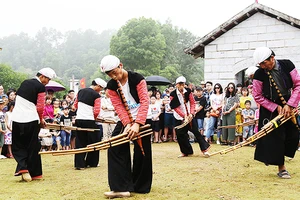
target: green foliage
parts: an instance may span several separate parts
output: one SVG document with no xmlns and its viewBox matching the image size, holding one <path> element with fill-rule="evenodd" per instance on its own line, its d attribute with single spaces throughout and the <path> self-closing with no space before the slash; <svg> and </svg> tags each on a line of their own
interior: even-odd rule
<svg viewBox="0 0 300 200">
<path fill-rule="evenodd" d="M 120 29 L 116 35 L 112 37 L 111 44 L 111 54 L 118 56 L 126 69 L 138 72 L 145 76 L 156 75 L 160 75 L 166 77 L 173 83 L 177 77 L 181 75 L 185 76 L 189 82 L 199 84 L 202 79 L 203 81 L 203 63 L 201 59 L 196 60 L 190 56 L 186 55 L 183 50 L 187 46 L 194 42 L 197 38 L 189 32 L 172 26 L 171 22 L 169 21 L 162 25 L 154 20 L 142 17 L 137 19 L 135 18 L 130 20 Z"/>
<path fill-rule="evenodd" d="M 2 84 L 4 88 L 5 92 L 9 89 L 11 88 L 14 89 L 18 89 L 20 85 L 24 80 L 28 78 L 27 74 L 22 73 L 13 71 L 11 67 L 11 66 L 4 64 L 0 64 L 0 84 Z"/>
<path fill-rule="evenodd" d="M 89 30 L 83 31 L 79 30 L 75 31 L 70 31 L 64 34 L 54 29 L 42 28 L 33 39 L 23 32 L 18 35 L 11 35 L 7 37 L 0 38 L 0 45 L 3 49 L 0 53 L 0 63 L 5 63 L 11 66 L 13 70 L 25 73 L 31 76 L 35 75 L 38 70 L 44 67 L 50 67 L 55 70 L 59 78 L 63 81 L 64 85 L 68 85 L 73 75 L 76 79 L 86 78 L 87 80 L 91 78 L 98 69 L 100 58 L 108 54 L 110 40 L 115 31 L 113 30 L 106 30 L 99 34 L 95 31 Z"/>
<path fill-rule="evenodd" d="M 173 83 L 178 76 L 182 75 L 186 77 L 188 81 L 197 85 L 203 78 L 203 68 L 204 64 L 202 59 L 197 59 L 185 54 L 183 50 L 197 39 L 188 31 L 173 26 L 170 20 L 162 24 L 150 18 L 141 17 L 132 19 L 119 29 L 117 33 L 113 30 L 106 30 L 101 33 L 91 30 L 73 30 L 64 34 L 52 28 L 42 28 L 33 38 L 24 33 L 16 35 L 0 38 L 0 45 L 3 49 L 0 53 L 0 62 L 12 66 L 12 70 L 34 76 L 38 70 L 44 67 L 50 67 L 55 70 L 59 78 L 65 85 L 69 85 L 69 80 L 73 78 L 78 79 L 85 78 L 87 86 L 95 78 L 99 77 L 108 80 L 109 78 L 99 70 L 99 63 L 101 58 L 110 53 L 119 57 L 124 65 L 125 69 L 139 72 L 145 76 L 156 75 L 160 75 L 166 77 Z"/>
<path fill-rule="evenodd" d="M 151 74 L 155 73 L 159 67 L 162 58 L 165 52 L 166 45 L 164 36 L 160 33 L 160 26 L 153 20 L 142 17 L 138 19 L 135 18 L 130 20 L 120 29 L 116 35 L 112 37 L 110 49 L 111 54 L 118 56 L 123 63 L 125 68 L 135 71 L 142 71 L 147 73 L 143 75 Z"/>
</svg>

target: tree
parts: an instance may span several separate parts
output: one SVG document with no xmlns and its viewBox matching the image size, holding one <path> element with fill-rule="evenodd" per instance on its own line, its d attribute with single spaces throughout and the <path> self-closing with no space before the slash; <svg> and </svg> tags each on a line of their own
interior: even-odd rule
<svg viewBox="0 0 300 200">
<path fill-rule="evenodd" d="M 116 35 L 112 37 L 110 45 L 110 52 L 120 58 L 127 69 L 140 72 L 145 76 L 157 73 L 160 68 L 160 64 L 165 52 L 166 45 L 164 36 L 160 33 L 160 27 L 158 23 L 152 19 L 147 19 L 142 17 L 140 18 L 135 18 L 130 20 L 120 29 Z"/>
<path fill-rule="evenodd" d="M 28 75 L 23 73 L 15 72 L 12 68 L 11 66 L 4 64 L 0 64 L 0 80 L 1 80 L 0 84 L 3 85 L 3 86 L 6 92 L 9 88 L 18 89 L 20 85 L 24 80 L 28 78 Z"/>
<path fill-rule="evenodd" d="M 162 69 L 161 75 L 167 77 L 170 81 L 174 82 L 177 77 L 181 75 L 185 76 L 188 82 L 194 83 L 199 85 L 201 80 L 203 80 L 203 76 L 204 64 L 202 59 L 196 60 L 190 56 L 185 54 L 183 50 L 185 47 L 191 44 L 196 40 L 196 36 L 192 35 L 192 33 L 186 30 L 182 29 L 178 29 L 177 27 L 173 27 L 170 20 L 167 20 L 166 23 L 161 26 L 161 31 L 166 39 L 167 48 L 165 53 L 164 58 L 161 63 L 161 71 Z"/>
</svg>

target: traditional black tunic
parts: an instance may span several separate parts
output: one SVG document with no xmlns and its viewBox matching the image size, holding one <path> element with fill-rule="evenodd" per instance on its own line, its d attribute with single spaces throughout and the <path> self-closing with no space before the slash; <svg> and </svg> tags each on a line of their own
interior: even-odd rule
<svg viewBox="0 0 300 200">
<path fill-rule="evenodd" d="M 258 140 L 257 143 L 255 152 L 254 159 L 262 162 L 268 165 L 284 165 L 284 156 L 287 156 L 293 158 L 297 149 L 298 144 L 299 140 L 299 133 L 295 125 L 289 120 L 289 121 L 279 127 L 270 133 Z M 274 87 L 271 83 L 267 74 L 264 70 L 260 68 L 255 72 L 253 84 L 253 92 L 255 100 L 259 103 L 264 104 L 264 106 L 260 106 L 259 119 L 259 131 L 262 126 L 278 115 L 277 108 L 272 112 L 270 111 L 272 102 L 276 103 L 278 105 L 284 106 L 279 98 L 277 93 Z M 277 60 L 278 71 L 281 75 L 282 80 L 278 80 L 284 85 L 287 91 L 282 91 L 282 94 L 287 94 L 283 96 L 287 103 L 290 98 L 295 98 L 295 96 L 291 97 L 291 91 L 296 85 L 299 90 L 299 74 L 297 77 L 295 74 L 295 68 L 292 62 L 288 60 Z M 262 90 L 262 94 L 257 94 L 257 90 Z M 295 93 L 299 93 L 298 91 L 294 91 Z M 292 94 L 297 96 L 300 94 Z M 268 107 L 269 109 L 265 108 Z"/>
<path fill-rule="evenodd" d="M 87 128 L 98 129 L 97 125 L 95 124 L 94 115 L 98 116 L 100 109 L 100 94 L 91 88 L 84 88 L 79 91 L 75 103 L 76 106 L 78 103 L 78 108 L 75 123 L 76 126 L 82 128 Z M 75 154 L 74 164 L 76 168 L 97 167 L 99 162 L 99 151 L 94 151 L 92 152 Z M 88 131 L 78 131 L 77 129 L 75 143 L 76 148 L 83 148 L 90 144 L 98 142 L 101 140 L 101 135 L 100 131 L 96 131 L 92 132 Z"/>
<path fill-rule="evenodd" d="M 126 191 L 140 193 L 149 193 L 151 189 L 153 172 L 152 167 L 152 155 L 150 135 L 141 138 L 145 155 L 143 155 L 137 141 L 133 141 L 134 146 L 133 151 L 133 162 L 131 162 L 130 145 L 129 143 L 122 144 L 108 149 L 108 180 L 111 191 L 123 192 Z M 128 82 L 130 94 L 136 102 L 140 104 L 135 122 L 142 123 L 151 124 L 151 120 L 146 119 L 148 110 L 149 100 L 147 94 L 147 90 L 146 83 L 143 76 L 134 72 L 128 71 Z M 126 111 L 118 91 L 118 86 L 115 80 L 111 79 L 108 83 L 107 86 L 112 103 L 121 121 L 118 122 L 111 136 L 116 136 L 122 133 L 126 124 L 131 123 L 128 112 Z"/>
<path fill-rule="evenodd" d="M 192 122 L 184 127 L 180 129 L 175 129 L 176 132 L 178 144 L 180 148 L 181 153 L 187 156 L 193 154 L 193 149 L 189 141 L 189 138 L 188 131 L 191 131 L 194 135 L 197 141 L 202 152 L 205 152 L 209 150 L 210 146 L 205 140 L 203 136 L 200 134 L 196 120 L 192 120 Z M 171 99 L 170 106 L 176 113 L 176 109 L 179 109 L 181 104 L 177 94 L 177 89 L 173 91 L 172 91 L 170 95 Z M 191 97 L 191 91 L 189 88 L 185 88 L 186 92 L 183 94 L 186 101 L 185 103 L 189 102 Z M 178 119 L 177 120 L 175 116 L 175 126 L 178 126 L 182 124 L 182 120 Z M 193 107 L 194 109 L 194 105 L 192 106 L 190 110 L 191 114 L 194 114 Z M 194 102 L 190 102 L 191 105 Z"/>
<path fill-rule="evenodd" d="M 29 172 L 32 178 L 41 177 L 42 175 L 42 167 L 41 158 L 38 153 L 41 147 L 40 140 L 39 142 L 38 135 L 40 130 L 39 119 L 41 116 L 43 110 L 43 106 L 37 108 L 37 105 L 44 105 L 45 90 L 45 86 L 36 78 L 32 79 L 26 80 L 22 83 L 16 94 L 17 94 L 16 101 L 12 116 L 13 123 L 12 130 L 12 149 L 13 155 L 18 164 L 17 165 L 15 173 L 15 176 L 21 175 L 23 173 Z M 37 109 L 41 112 L 37 113 Z"/>
</svg>

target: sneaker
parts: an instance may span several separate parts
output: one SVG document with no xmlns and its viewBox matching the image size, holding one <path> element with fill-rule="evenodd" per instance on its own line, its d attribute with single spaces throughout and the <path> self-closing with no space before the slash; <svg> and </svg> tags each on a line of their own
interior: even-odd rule
<svg viewBox="0 0 300 200">
<path fill-rule="evenodd" d="M 0 159 L 6 159 L 7 157 L 3 155 L 0 155 Z"/>
<path fill-rule="evenodd" d="M 32 179 L 29 173 L 27 171 L 26 173 L 22 173 L 22 180 L 26 181 L 27 182 L 33 181 L 32 180 Z"/>
<path fill-rule="evenodd" d="M 219 146 L 220 142 L 219 139 L 218 141 L 217 139 L 216 144 L 218 144 Z"/>
<path fill-rule="evenodd" d="M 105 192 L 104 195 L 109 198 L 117 198 L 130 197 L 130 193 L 129 191 L 125 192 L 121 192 L 109 191 L 110 192 Z"/>
<path fill-rule="evenodd" d="M 291 177 L 288 171 L 284 170 L 281 170 L 281 172 L 280 170 L 278 174 L 277 172 L 277 176 L 280 178 L 285 179 L 290 179 Z"/>
</svg>

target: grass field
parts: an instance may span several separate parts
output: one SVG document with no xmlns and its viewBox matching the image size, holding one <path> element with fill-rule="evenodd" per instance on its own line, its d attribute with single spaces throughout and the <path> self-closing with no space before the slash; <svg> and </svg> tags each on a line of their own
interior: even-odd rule
<svg viewBox="0 0 300 200">
<path fill-rule="evenodd" d="M 169 142 L 161 144 L 153 144 L 153 178 L 152 189 L 149 194 L 138 194 L 132 193 L 131 199 L 155 200 L 160 199 L 166 199 L 171 200 L 180 199 L 210 199 L 215 200 L 260 199 L 285 199 L 289 200 L 296 199 L 300 199 L 300 152 L 297 151 L 295 158 L 291 160 L 286 159 L 286 166 L 293 179 L 280 179 L 276 176 L 277 170 L 276 166 L 266 166 L 259 162 L 253 160 L 254 147 L 245 147 L 225 155 L 217 155 L 209 158 L 205 158 L 200 155 L 198 144 L 192 144 L 195 153 L 192 157 L 176 158 L 180 154 L 178 144 Z M 13 176 L 16 164 L 13 159 L 4 159 L 0 160 L 0 187 L 0 199 L 52 199 L 105 199 L 103 193 L 109 190 L 107 179 L 107 160 L 106 151 L 101 151 L 100 166 L 96 168 L 89 168 L 85 170 L 74 170 L 73 165 L 73 156 L 58 156 L 42 155 L 43 169 L 43 180 L 38 180 L 27 183 L 19 180 L 22 178 Z M 211 153 L 227 147 L 213 144 L 211 149 Z"/>
</svg>

